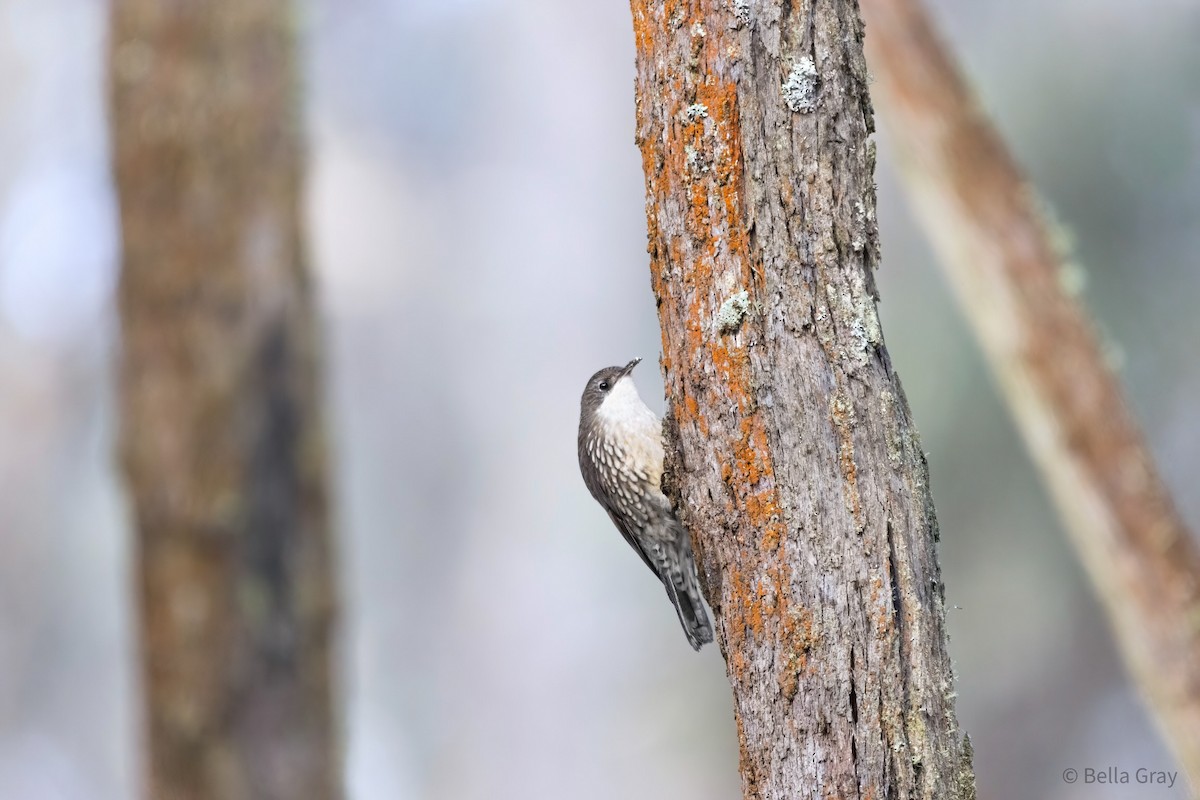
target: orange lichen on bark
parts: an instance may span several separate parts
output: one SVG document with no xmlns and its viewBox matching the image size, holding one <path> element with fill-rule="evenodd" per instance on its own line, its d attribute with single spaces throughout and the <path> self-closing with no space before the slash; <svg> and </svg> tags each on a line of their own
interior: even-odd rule
<svg viewBox="0 0 1200 800">
<path fill-rule="evenodd" d="M 787 598 L 778 568 L 767 568 L 758 579 L 753 581 L 744 571 L 734 568 L 729 572 L 729 600 L 734 611 L 731 618 L 735 623 L 728 631 L 729 645 L 734 652 L 740 652 L 746 636 L 763 641 L 767 635 L 778 628 L 770 622 L 780 617 L 780 610 L 787 607 Z M 731 664 L 731 668 L 736 674 L 738 666 L 736 662 Z"/>
<path fill-rule="evenodd" d="M 697 241 L 711 240 L 711 225 L 708 188 L 709 180 L 706 174 L 709 169 L 710 147 L 705 140 L 706 128 L 705 122 L 706 114 L 690 112 L 681 99 L 672 109 L 672 120 L 691 120 L 678 122 L 681 128 L 679 138 L 682 145 L 683 164 L 684 170 L 681 174 L 687 184 L 690 203 L 689 221 L 689 231 Z"/>
<path fill-rule="evenodd" d="M 697 399 L 693 395 L 687 394 L 684 399 L 687 420 L 694 423 L 702 435 L 707 437 L 709 433 L 709 427 L 707 421 L 701 413 Z"/>
<path fill-rule="evenodd" d="M 735 718 L 739 748 L 740 771 L 743 779 L 743 797 L 747 800 L 754 800 L 762 796 L 758 785 L 759 781 L 756 765 L 756 761 L 751 754 L 741 715 L 737 714 Z"/>
<path fill-rule="evenodd" d="M 664 0 L 663 5 L 664 10 L 663 13 L 665 20 L 670 21 L 680 17 L 681 11 L 681 7 L 689 0 Z"/>
<path fill-rule="evenodd" d="M 740 445 L 735 454 L 735 461 L 740 475 L 744 478 L 746 489 L 753 489 L 763 478 L 773 478 L 773 471 L 768 459 L 768 451 L 769 445 L 765 429 L 756 416 L 749 416 L 742 419 L 740 426 Z"/>
<path fill-rule="evenodd" d="M 875 624 L 876 639 L 885 639 L 894 631 L 894 624 L 891 609 L 890 589 L 884 585 L 883 577 L 877 573 L 873 573 L 869 581 L 870 589 L 870 606 L 872 610 L 872 618 Z M 889 576 L 894 582 L 894 576 Z"/>
<path fill-rule="evenodd" d="M 770 455 L 770 447 L 764 422 L 755 414 L 743 418 L 740 423 L 740 437 L 735 446 L 734 457 L 728 471 L 723 473 L 723 478 L 741 500 L 741 506 L 747 521 L 761 533 L 761 550 L 767 554 L 773 554 L 779 549 L 786 534 L 774 480 L 774 470 Z"/>
<path fill-rule="evenodd" d="M 741 654 L 749 625 L 746 614 L 748 590 L 743 572 L 735 566 L 729 570 L 728 577 L 729 599 L 735 612 L 727 616 L 729 622 L 726 632 L 729 651 Z M 736 677 L 741 675 L 737 664 L 730 662 L 731 673 Z"/>
<path fill-rule="evenodd" d="M 697 102 L 705 107 L 711 123 L 714 142 L 712 163 L 715 183 L 721 201 L 720 214 L 727 251 L 742 268 L 744 283 L 748 277 L 750 263 L 742 207 L 742 183 L 743 165 L 739 134 L 740 116 L 735 83 L 708 80 L 697 91 Z M 714 235 L 712 245 L 715 250 L 720 237 Z"/>
<path fill-rule="evenodd" d="M 705 348 L 718 378 L 722 380 L 726 388 L 725 397 L 736 405 L 738 412 L 743 415 L 750 413 L 754 406 L 752 387 L 750 379 L 748 357 L 745 347 L 736 343 L 726 344 L 727 337 L 722 338 L 709 338 L 701 342 L 701 346 Z"/>
<path fill-rule="evenodd" d="M 650 17 L 646 10 L 647 3 L 631 0 L 631 7 L 636 50 L 640 52 L 645 52 L 652 48 L 654 40 L 653 35 L 654 26 L 650 21 Z"/>
<path fill-rule="evenodd" d="M 700 363 L 704 353 L 705 345 L 705 331 L 695 312 L 687 318 L 684 324 L 685 336 L 683 355 L 684 363 L 695 366 Z M 701 301 L 695 300 L 698 305 Z"/>
<path fill-rule="evenodd" d="M 707 185 L 703 182 L 691 182 L 688 188 L 690 202 L 689 229 L 693 234 L 695 240 L 707 242 L 705 250 L 710 251 L 715 249 L 716 237 L 706 236 L 702 233 L 711 228 L 709 213 L 709 197 L 707 191 Z M 712 252 L 706 252 L 704 257 L 711 257 Z"/>
<path fill-rule="evenodd" d="M 782 664 L 778 676 L 780 690 L 787 699 L 792 700 L 798 691 L 801 676 L 809 667 L 808 654 L 816 641 L 812 612 L 802 608 L 788 610 L 782 614 L 780 641 L 782 646 L 781 657 Z"/>
<path fill-rule="evenodd" d="M 734 652 L 730 660 L 730 670 L 736 675 L 744 675 L 746 667 L 745 656 L 740 650 Z"/>
<path fill-rule="evenodd" d="M 763 533 L 762 540 L 762 547 L 768 553 L 775 554 L 780 548 L 785 538 L 786 530 L 781 522 L 777 521 L 768 525 Z M 772 498 L 771 502 L 774 509 L 778 509 Z"/>
<path fill-rule="evenodd" d="M 735 568 L 731 573 L 730 585 L 733 603 L 737 612 L 736 617 L 739 621 L 741 630 L 739 632 L 742 636 L 753 635 L 756 639 L 761 638 L 765 629 L 763 620 L 760 587 L 752 587 L 745 573 Z"/>
<path fill-rule="evenodd" d="M 709 439 L 720 476 L 727 489 L 725 502 L 729 533 L 744 552 L 740 568 L 730 567 L 724 575 L 722 603 L 730 674 L 735 681 L 748 680 L 750 668 L 743 655 L 745 640 L 793 642 L 798 621 L 785 628 L 790 587 L 783 576 L 787 530 L 779 500 L 767 421 L 760 416 L 750 349 L 755 339 L 752 331 L 722 331 L 716 323 L 716 311 L 734 293 L 758 294 L 744 211 L 744 167 L 737 83 L 723 75 L 726 56 L 702 4 L 676 0 L 653 6 L 646 0 L 632 0 L 638 61 L 649 68 L 657 95 L 639 99 L 639 145 L 645 170 L 652 281 L 662 320 L 664 354 L 669 354 L 678 374 L 666 373 L 676 421 Z M 657 113 L 646 118 L 641 111 L 653 98 Z M 717 409 L 732 409 L 732 415 L 706 418 Z M 683 64 L 672 47 L 687 46 Z"/>
</svg>

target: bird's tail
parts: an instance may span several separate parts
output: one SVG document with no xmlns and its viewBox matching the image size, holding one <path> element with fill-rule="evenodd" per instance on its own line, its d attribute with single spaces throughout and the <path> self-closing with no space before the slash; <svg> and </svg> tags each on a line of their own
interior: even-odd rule
<svg viewBox="0 0 1200 800">
<path fill-rule="evenodd" d="M 670 559 L 661 574 L 664 586 L 675 608 L 686 637 L 694 650 L 699 651 L 703 644 L 713 642 L 713 629 L 702 599 L 694 559 L 691 551 L 690 538 L 680 525 L 676 556 Z"/>
</svg>

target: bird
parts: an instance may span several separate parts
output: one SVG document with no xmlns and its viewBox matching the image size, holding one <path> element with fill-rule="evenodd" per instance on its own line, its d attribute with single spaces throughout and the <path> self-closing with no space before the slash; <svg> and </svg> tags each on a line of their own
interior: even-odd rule
<svg viewBox="0 0 1200 800">
<path fill-rule="evenodd" d="M 690 538 L 661 488 L 664 457 L 661 420 L 644 404 L 630 375 L 642 359 L 636 357 L 624 366 L 602 368 L 589 379 L 582 394 L 578 438 L 578 460 L 584 482 L 592 497 L 599 502 L 630 546 L 660 580 L 674 607 L 690 646 L 696 651 L 713 640 L 713 628 L 702 600 Z"/>
</svg>

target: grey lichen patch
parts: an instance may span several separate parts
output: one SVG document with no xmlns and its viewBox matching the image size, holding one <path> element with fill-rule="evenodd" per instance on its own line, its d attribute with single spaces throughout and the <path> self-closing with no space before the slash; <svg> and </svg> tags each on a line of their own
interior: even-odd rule
<svg viewBox="0 0 1200 800">
<path fill-rule="evenodd" d="M 854 229 L 852 233 L 851 246 L 855 252 L 863 252 L 872 242 L 877 230 L 874 198 L 869 196 L 866 200 L 856 200 L 854 216 Z"/>
<path fill-rule="evenodd" d="M 1032 194 L 1032 200 L 1036 213 L 1041 219 L 1052 248 L 1060 258 L 1068 259 L 1075 249 L 1075 237 L 1073 232 L 1061 219 L 1054 207 L 1047 198 L 1032 187 L 1026 187 L 1026 191 Z"/>
<path fill-rule="evenodd" d="M 1122 371 L 1127 361 L 1125 349 L 1116 341 L 1102 330 L 1100 336 L 1100 342 L 1101 354 L 1104 362 L 1110 371 L 1117 373 Z"/>
<path fill-rule="evenodd" d="M 694 176 L 698 176 L 708 172 L 711 167 L 704 155 L 692 145 L 685 145 L 685 161 L 689 174 Z"/>
<path fill-rule="evenodd" d="M 781 636 L 781 668 L 778 678 L 779 688 L 786 699 L 792 700 L 798 692 L 809 655 L 820 637 L 818 622 L 812 613 L 800 607 L 789 605 L 783 618 L 780 632 Z"/>
<path fill-rule="evenodd" d="M 882 332 L 877 309 L 873 298 L 865 294 L 859 297 L 861 314 L 859 318 L 861 322 L 861 339 L 863 351 L 880 347 L 882 343 Z"/>
<path fill-rule="evenodd" d="M 843 491 L 846 508 L 855 522 L 856 533 L 862 534 L 865 529 L 865 521 L 858 484 L 858 466 L 855 459 L 854 434 L 857 420 L 856 412 L 852 399 L 843 388 L 838 388 L 831 397 L 830 404 L 831 419 L 839 440 L 838 458 L 843 480 Z"/>
<path fill-rule="evenodd" d="M 813 328 L 823 349 L 830 353 L 834 343 L 833 327 L 829 307 L 819 301 L 814 308 L 813 319 Z"/>
<path fill-rule="evenodd" d="M 866 241 L 865 237 L 866 233 L 867 214 L 865 204 L 860 200 L 855 202 L 855 229 L 851 243 L 852 249 L 856 252 L 860 252 L 865 249 Z"/>
<path fill-rule="evenodd" d="M 728 334 L 736 332 L 740 327 L 748 312 L 750 306 L 748 292 L 744 289 L 737 292 L 727 299 L 720 307 L 717 314 L 717 322 L 718 332 L 722 334 Z"/>
<path fill-rule="evenodd" d="M 735 18 L 740 24 L 745 25 L 751 23 L 751 5 L 750 0 L 733 0 L 732 6 Z"/>
<path fill-rule="evenodd" d="M 1031 194 L 1032 202 L 1041 221 L 1052 249 L 1059 262 L 1057 277 L 1061 288 L 1069 297 L 1078 297 L 1085 290 L 1087 282 L 1087 272 L 1076 256 L 1076 242 L 1074 233 L 1061 219 L 1050 202 L 1035 189 L 1026 187 Z"/>
<path fill-rule="evenodd" d="M 961 753 L 961 759 L 954 789 L 954 796 L 956 800 L 976 800 L 976 783 L 973 765 L 973 747 L 969 735 L 964 735 Z"/>
<path fill-rule="evenodd" d="M 813 60 L 806 56 L 794 62 L 790 72 L 782 87 L 782 92 L 785 103 L 793 112 L 806 113 L 813 111 L 816 105 L 816 99 L 818 80 L 818 74 Z"/>
<path fill-rule="evenodd" d="M 840 391 L 832 395 L 830 400 L 832 409 L 836 420 L 843 420 L 851 424 L 855 421 L 856 413 L 852 402 L 848 395 Z"/>
<path fill-rule="evenodd" d="M 900 421 L 897 415 L 896 398 L 892 391 L 884 389 L 880 394 L 881 417 L 885 428 L 887 452 L 889 461 L 892 465 L 898 467 L 903 463 L 904 453 L 904 440 L 900 431 Z"/>
<path fill-rule="evenodd" d="M 700 103 L 696 103 L 687 107 L 679 116 L 685 124 L 690 124 L 695 122 L 700 119 L 708 117 L 708 109 L 706 105 Z"/>
<path fill-rule="evenodd" d="M 861 365 L 869 358 L 871 352 L 882 344 L 882 333 L 874 298 L 867 289 L 861 274 L 855 274 L 848 285 L 840 289 L 832 284 L 827 284 L 826 290 L 829 306 L 835 313 L 836 323 L 841 330 L 848 333 L 851 345 L 843 345 L 841 356 Z"/>
<path fill-rule="evenodd" d="M 1066 260 L 1061 262 L 1058 271 L 1058 280 L 1061 287 L 1068 296 L 1077 297 L 1083 293 L 1087 284 L 1087 272 L 1081 264 L 1074 260 Z"/>
</svg>

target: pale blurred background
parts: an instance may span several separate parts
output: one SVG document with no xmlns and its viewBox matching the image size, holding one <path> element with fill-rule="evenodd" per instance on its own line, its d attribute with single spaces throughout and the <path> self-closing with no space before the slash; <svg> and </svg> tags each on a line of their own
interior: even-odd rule
<svg viewBox="0 0 1200 800">
<path fill-rule="evenodd" d="M 574 464 L 578 392 L 595 368 L 642 355 L 641 390 L 660 410 L 659 337 L 647 272 L 641 166 L 633 141 L 633 48 L 628 4 L 591 0 L 316 0 L 304 9 L 311 128 L 310 235 L 328 333 L 327 372 L 341 535 L 347 782 L 353 800 L 737 798 L 736 741 L 722 662 L 715 647 L 693 655 L 658 587 L 587 495 Z M 112 454 L 117 236 L 107 153 L 103 66 L 107 5 L 101 0 L 0 0 L 0 681 L 0 797 L 4 800 L 121 800 L 138 797 L 140 764 L 128 521 Z M 1133 404 L 1189 523 L 1200 526 L 1200 257 L 1200 6 L 1193 0 L 939 0 L 933 10 L 1006 136 L 1076 239 L 1090 302 L 1118 359 Z M 884 129 L 881 136 L 882 312 L 888 346 L 899 367 L 933 470 L 962 725 L 974 739 L 980 798 L 1186 798 L 1184 788 L 1067 786 L 1066 768 L 1175 769 L 1119 667 L 1106 627 L 895 181 Z"/>
</svg>

